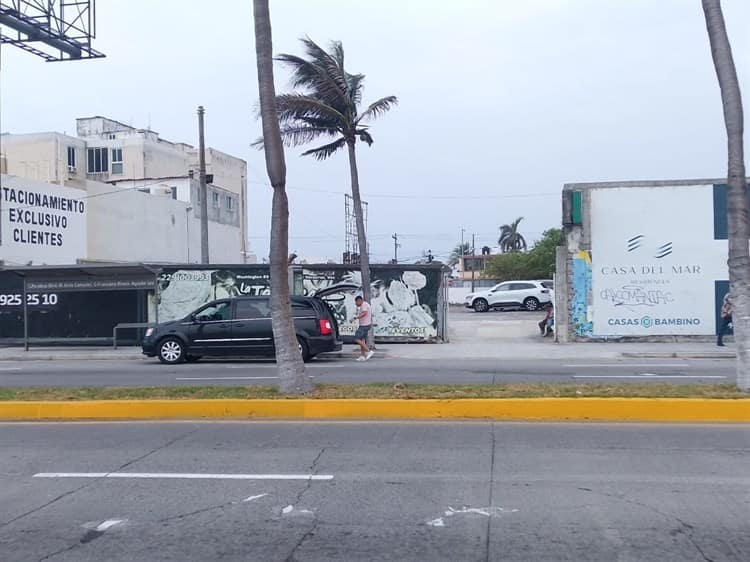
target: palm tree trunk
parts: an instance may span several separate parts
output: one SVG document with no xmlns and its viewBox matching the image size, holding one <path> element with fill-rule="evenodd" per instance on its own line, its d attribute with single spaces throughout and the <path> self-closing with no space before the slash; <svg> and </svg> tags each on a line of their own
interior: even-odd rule
<svg viewBox="0 0 750 562">
<path fill-rule="evenodd" d="M 720 87 L 728 144 L 728 260 L 730 287 L 733 304 L 733 321 L 737 351 L 737 385 L 740 390 L 750 391 L 750 224 L 748 214 L 748 204 L 747 181 L 745 173 L 743 139 L 743 111 L 739 84 L 721 7 L 720 0 L 702 0 L 714 65 Z"/>
<path fill-rule="evenodd" d="M 272 39 L 268 0 L 254 0 L 253 4 L 258 80 L 266 164 L 267 172 L 273 188 L 270 252 L 271 293 L 270 297 L 271 315 L 279 379 L 279 391 L 283 393 L 303 394 L 312 391 L 312 383 L 306 372 L 298 346 L 292 314 L 288 273 L 288 200 L 285 189 L 286 171 L 283 147 L 278 122 L 273 72 Z"/>
<path fill-rule="evenodd" d="M 369 256 L 360 190 L 359 188 L 358 171 L 356 160 L 355 145 L 354 139 L 347 140 L 351 179 L 351 185 L 358 239 L 359 248 L 362 285 L 362 294 L 365 301 L 370 303 L 371 289 Z M 374 342 L 374 330 L 370 330 L 367 343 L 370 345 Z"/>
</svg>

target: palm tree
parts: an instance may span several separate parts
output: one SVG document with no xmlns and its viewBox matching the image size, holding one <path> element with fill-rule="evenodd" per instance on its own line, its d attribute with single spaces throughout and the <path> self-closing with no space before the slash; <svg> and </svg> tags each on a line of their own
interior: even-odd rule
<svg viewBox="0 0 750 562">
<path fill-rule="evenodd" d="M 398 102 L 395 96 L 384 97 L 372 103 L 360 113 L 364 79 L 364 74 L 349 74 L 344 67 L 344 51 L 341 42 L 333 41 L 329 53 L 307 37 L 302 41 L 307 59 L 286 53 L 276 57 L 292 70 L 292 87 L 302 91 L 279 95 L 277 99 L 278 118 L 281 126 L 281 137 L 285 144 L 293 147 L 306 144 L 325 136 L 333 141 L 303 152 L 302 156 L 309 155 L 321 161 L 330 157 L 342 148 L 347 147 L 350 167 L 351 185 L 359 246 L 363 296 L 368 302 L 370 297 L 370 277 L 368 248 L 363 215 L 355 148 L 357 140 L 372 146 L 373 140 L 367 123 L 390 110 Z M 262 144 L 262 139 L 255 144 Z"/>
<path fill-rule="evenodd" d="M 273 189 L 270 254 L 271 293 L 270 298 L 272 324 L 279 377 L 279 390 L 283 393 L 303 394 L 312 391 L 312 383 L 306 373 L 295 331 L 292 314 L 288 276 L 288 219 L 289 213 L 288 200 L 285 189 L 286 173 L 284 151 L 278 123 L 273 73 L 272 40 L 268 0 L 254 0 L 253 6 L 260 107 L 265 148 L 266 169 Z"/>
<path fill-rule="evenodd" d="M 501 232 L 498 241 L 502 253 L 525 251 L 527 248 L 527 244 L 525 238 L 518 231 L 518 227 L 520 223 L 524 218 L 520 217 L 509 224 L 506 224 L 500 227 Z"/>
<path fill-rule="evenodd" d="M 464 243 L 458 243 L 451 252 L 447 265 L 454 266 L 459 263 L 461 256 L 471 255 L 471 247 L 470 243 L 466 242 Z"/>
<path fill-rule="evenodd" d="M 737 346 L 737 387 L 745 392 L 750 391 L 750 254 L 748 243 L 750 236 L 743 141 L 743 112 L 740 89 L 735 66 L 722 12 L 720 0 L 702 0 L 713 61 L 720 88 L 728 143 L 728 190 L 727 201 L 728 223 L 728 263 L 730 284 L 733 306 L 733 321 Z"/>
</svg>

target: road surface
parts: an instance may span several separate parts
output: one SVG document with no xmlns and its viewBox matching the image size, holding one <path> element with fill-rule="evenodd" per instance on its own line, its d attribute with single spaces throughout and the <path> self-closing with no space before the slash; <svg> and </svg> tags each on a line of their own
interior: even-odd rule
<svg viewBox="0 0 750 562">
<path fill-rule="evenodd" d="M 473 560 L 678 561 L 750 561 L 750 433 L 747 426 L 718 425 L 572 424 L 445 422 L 418 422 L 56 423 L 0 424 L 0 560 L 16 562 L 159 561 L 244 561 Z"/>
<path fill-rule="evenodd" d="M 735 374 L 735 361 L 723 359 L 627 359 L 611 360 L 593 359 L 560 361 L 543 359 L 513 360 L 460 358 L 439 360 L 384 358 L 376 357 L 367 362 L 356 362 L 351 358 L 329 359 L 319 358 L 308 364 L 308 370 L 316 382 L 346 384 L 376 382 L 443 384 L 570 383 L 636 382 L 641 383 L 733 383 Z M 4 361 L 0 363 L 0 386 L 94 386 L 229 385 L 276 384 L 276 363 L 266 360 L 228 361 L 217 360 L 171 366 L 162 365 L 156 360 L 93 360 L 39 361 Z"/>
</svg>

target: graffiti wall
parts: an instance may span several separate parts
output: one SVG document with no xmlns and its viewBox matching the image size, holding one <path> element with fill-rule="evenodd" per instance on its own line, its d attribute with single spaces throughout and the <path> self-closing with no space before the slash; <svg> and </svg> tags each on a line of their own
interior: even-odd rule
<svg viewBox="0 0 750 562">
<path fill-rule="evenodd" d="M 590 319 L 590 312 L 589 299 L 592 287 L 592 270 L 590 253 L 587 251 L 579 251 L 574 257 L 572 261 L 572 275 L 573 279 L 572 288 L 570 317 L 574 331 L 577 336 L 587 337 L 592 335 L 593 329 L 593 323 Z"/>
<path fill-rule="evenodd" d="M 442 288 L 442 271 L 438 268 L 406 269 L 402 267 L 383 267 L 373 266 L 371 277 L 371 302 L 375 336 L 382 340 L 392 339 L 431 340 L 438 338 L 440 300 L 439 296 Z M 357 329 L 355 297 L 361 290 L 361 275 L 359 271 L 339 267 L 327 269 L 322 268 L 302 268 L 301 278 L 295 277 L 295 293 L 313 296 L 319 290 L 341 286 L 342 290 L 324 298 L 333 308 L 342 336 L 352 336 Z"/>
<path fill-rule="evenodd" d="M 375 336 L 381 341 L 434 341 L 442 332 L 444 317 L 441 298 L 443 273 L 441 267 L 375 266 L 371 275 L 371 300 Z M 161 322 L 183 318 L 204 304 L 216 299 L 242 295 L 270 295 L 270 277 L 268 265 L 252 266 L 231 266 L 208 269 L 169 267 L 163 269 L 159 277 L 158 317 Z M 347 266 L 337 265 L 296 267 L 292 267 L 292 293 L 299 295 L 312 296 L 322 289 L 335 289 L 325 298 L 336 315 L 341 335 L 347 340 L 357 329 L 355 297 L 361 290 L 361 273 Z"/>
<path fill-rule="evenodd" d="M 159 277 L 159 288 L 160 292 L 158 306 L 159 321 L 163 322 L 183 318 L 204 304 L 216 299 L 242 295 L 270 295 L 270 274 L 267 266 L 249 267 L 236 266 L 231 268 L 209 269 L 194 269 L 164 268 Z"/>
</svg>

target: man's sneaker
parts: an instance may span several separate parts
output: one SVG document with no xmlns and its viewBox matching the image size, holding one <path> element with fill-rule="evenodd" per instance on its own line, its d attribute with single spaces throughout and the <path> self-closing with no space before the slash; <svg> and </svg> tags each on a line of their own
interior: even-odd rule
<svg viewBox="0 0 750 562">
<path fill-rule="evenodd" d="M 366 361 L 368 357 L 360 355 L 356 360 L 357 361 Z"/>
<path fill-rule="evenodd" d="M 370 350 L 365 356 L 364 359 L 365 361 L 368 360 L 374 356 L 374 351 Z"/>
</svg>

